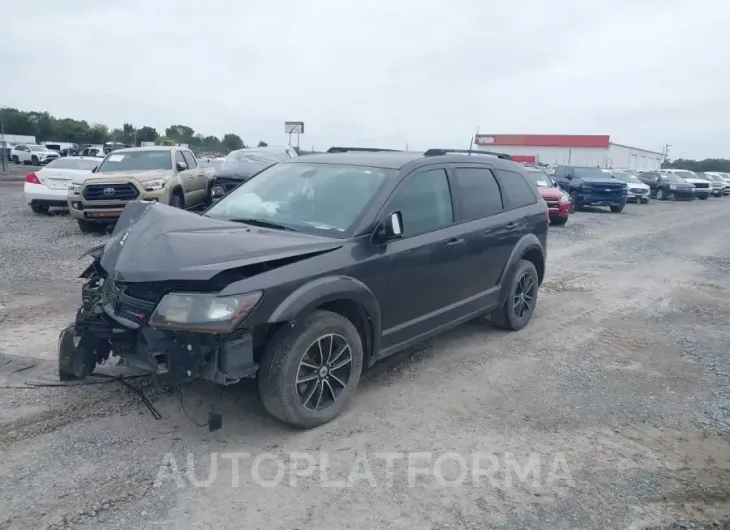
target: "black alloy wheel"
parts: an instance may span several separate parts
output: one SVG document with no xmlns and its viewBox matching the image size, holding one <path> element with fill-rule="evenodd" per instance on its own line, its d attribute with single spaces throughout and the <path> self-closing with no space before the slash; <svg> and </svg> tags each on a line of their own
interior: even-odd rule
<svg viewBox="0 0 730 530">
<path fill-rule="evenodd" d="M 265 408 L 275 418 L 301 428 L 312 428 L 326 423 L 337 417 L 346 407 L 356 392 L 365 358 L 362 339 L 358 330 L 350 320 L 341 314 L 319 309 L 298 317 L 280 328 L 269 341 L 260 362 L 258 377 L 258 390 Z"/>
<path fill-rule="evenodd" d="M 299 364 L 295 386 L 300 405 L 310 411 L 322 411 L 335 404 L 345 390 L 350 379 L 352 364 L 352 350 L 346 339 L 338 334 L 330 333 L 316 339 L 305 352 Z"/>
<path fill-rule="evenodd" d="M 513 297 L 513 304 L 515 315 L 519 319 L 523 319 L 526 314 L 530 314 L 534 309 L 536 298 L 536 293 L 537 287 L 532 275 L 528 272 L 524 272 L 519 279 Z"/>
<path fill-rule="evenodd" d="M 525 327 L 529 322 L 535 310 L 538 296 L 539 279 L 536 266 L 531 262 L 522 258 L 512 274 L 512 278 L 506 300 L 502 306 L 489 315 L 489 320 L 494 326 L 508 330 L 517 331 Z"/>
</svg>

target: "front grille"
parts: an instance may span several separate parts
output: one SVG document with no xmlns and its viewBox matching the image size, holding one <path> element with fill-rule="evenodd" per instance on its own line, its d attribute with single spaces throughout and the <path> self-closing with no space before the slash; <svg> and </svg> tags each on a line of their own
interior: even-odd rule
<svg viewBox="0 0 730 530">
<path fill-rule="evenodd" d="M 84 189 L 83 196 L 85 200 L 113 200 L 128 201 L 136 199 L 139 194 L 138 190 L 131 184 L 90 184 Z"/>
<path fill-rule="evenodd" d="M 559 207 L 559 202 L 556 200 L 549 200 L 547 201 L 546 201 L 548 208 L 555 209 Z"/>
<path fill-rule="evenodd" d="M 169 283 L 165 282 L 151 282 L 129 283 L 115 282 L 115 288 L 127 297 L 146 302 L 157 304 L 170 289 Z"/>
<path fill-rule="evenodd" d="M 709 188 L 709 184 L 707 183 L 696 183 L 694 184 L 696 188 L 705 189 Z"/>
<path fill-rule="evenodd" d="M 629 191 L 635 194 L 644 194 L 648 193 L 648 190 L 641 188 L 630 188 L 630 190 Z"/>
</svg>

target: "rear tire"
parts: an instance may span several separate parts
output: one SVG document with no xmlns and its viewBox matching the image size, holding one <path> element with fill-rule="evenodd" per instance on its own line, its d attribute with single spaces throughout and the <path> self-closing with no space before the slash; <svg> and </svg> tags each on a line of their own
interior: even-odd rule
<svg viewBox="0 0 730 530">
<path fill-rule="evenodd" d="M 268 344 L 260 364 L 258 375 L 259 392 L 265 408 L 274 418 L 301 428 L 308 429 L 330 422 L 343 411 L 356 391 L 362 370 L 363 350 L 360 336 L 354 325 L 347 319 L 339 314 L 321 310 L 316 310 L 304 318 L 300 318 L 279 330 Z M 349 362 L 343 356 L 349 354 Z"/>
<path fill-rule="evenodd" d="M 35 156 L 34 155 L 31 159 L 31 164 L 36 166 L 40 165 L 39 163 L 39 159 Z"/>
<path fill-rule="evenodd" d="M 700 196 L 699 199 L 702 200 L 707 200 L 708 198 L 708 196 L 706 195 L 702 195 L 704 196 Z"/>
<path fill-rule="evenodd" d="M 30 206 L 33 213 L 38 214 L 47 214 L 49 211 L 49 207 L 44 205 L 32 204 Z"/>
<path fill-rule="evenodd" d="M 12 161 L 16 164 L 20 164 L 19 156 L 15 155 L 12 157 Z"/>
<path fill-rule="evenodd" d="M 532 262 L 522 259 L 519 263 L 511 279 L 507 297 L 503 306 L 489 314 L 489 320 L 494 326 L 508 330 L 517 331 L 525 327 L 530 321 L 536 307 L 539 284 L 539 279 L 536 268 Z M 527 298 L 520 296 L 522 292 L 526 294 Z M 526 302 L 528 307 L 523 307 Z"/>
<path fill-rule="evenodd" d="M 656 196 L 657 200 L 663 201 L 667 199 L 667 197 L 666 192 L 662 189 L 664 188 L 659 188 L 657 191 Z"/>
<path fill-rule="evenodd" d="M 553 225 L 558 226 L 562 226 L 566 224 L 568 219 L 568 217 L 556 217 L 550 219 L 550 224 Z"/>
<path fill-rule="evenodd" d="M 99 231 L 99 226 L 95 223 L 90 222 L 82 219 L 76 219 L 80 230 L 84 234 L 95 233 Z"/>
</svg>

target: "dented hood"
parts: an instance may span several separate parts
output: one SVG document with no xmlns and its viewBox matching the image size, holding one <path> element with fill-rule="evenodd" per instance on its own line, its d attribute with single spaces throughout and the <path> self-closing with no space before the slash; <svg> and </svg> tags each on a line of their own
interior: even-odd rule
<svg viewBox="0 0 730 530">
<path fill-rule="evenodd" d="M 103 252 L 100 263 L 113 280 L 138 282 L 176 280 L 208 280 L 220 272 L 233 268 L 297 256 L 304 258 L 340 248 L 343 244 L 340 240 L 284 231 L 260 228 L 233 222 L 217 220 L 157 203 L 134 201 L 126 206 Z"/>
</svg>

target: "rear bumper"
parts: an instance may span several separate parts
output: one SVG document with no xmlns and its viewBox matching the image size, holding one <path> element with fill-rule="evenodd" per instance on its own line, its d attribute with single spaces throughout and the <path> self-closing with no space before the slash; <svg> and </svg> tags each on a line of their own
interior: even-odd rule
<svg viewBox="0 0 730 530">
<path fill-rule="evenodd" d="M 64 189 L 59 190 L 51 189 L 44 185 L 25 182 L 24 187 L 24 195 L 27 204 L 35 204 L 48 206 L 67 207 L 67 191 Z"/>
</svg>

